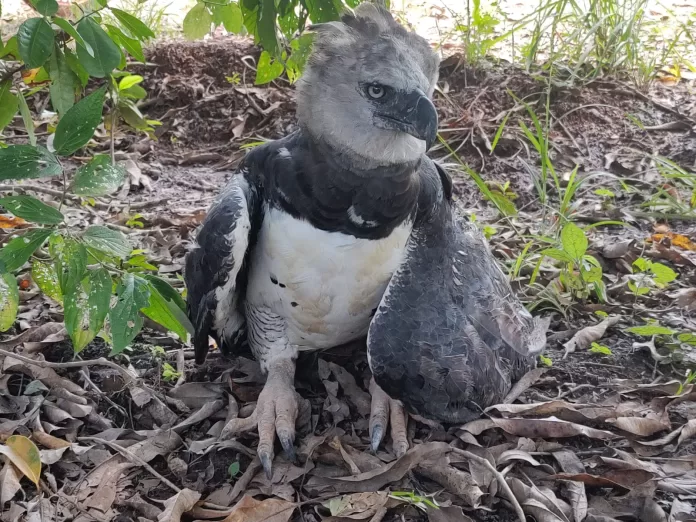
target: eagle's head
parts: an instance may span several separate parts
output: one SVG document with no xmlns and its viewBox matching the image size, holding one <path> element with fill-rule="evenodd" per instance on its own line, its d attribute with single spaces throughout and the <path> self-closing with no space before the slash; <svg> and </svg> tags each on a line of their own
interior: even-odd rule
<svg viewBox="0 0 696 522">
<path fill-rule="evenodd" d="M 370 3 L 363 3 L 354 12 L 343 15 L 341 21 L 312 26 L 315 36 L 313 48 L 304 73 L 298 84 L 297 113 L 300 124 L 315 138 L 324 141 L 337 150 L 359 159 L 370 165 L 386 165 L 417 161 L 437 138 L 437 113 L 431 100 L 438 76 L 439 59 L 426 40 L 398 24 L 387 10 Z"/>
</svg>

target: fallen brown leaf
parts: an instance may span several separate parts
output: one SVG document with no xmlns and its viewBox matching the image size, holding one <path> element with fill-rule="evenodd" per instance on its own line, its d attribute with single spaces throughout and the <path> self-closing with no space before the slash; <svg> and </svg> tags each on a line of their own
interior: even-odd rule
<svg viewBox="0 0 696 522">
<path fill-rule="evenodd" d="M 194 507 L 202 495 L 197 492 L 187 489 L 183 489 L 174 496 L 164 502 L 164 509 L 161 514 L 157 517 L 158 522 L 180 522 L 182 515 Z"/>
<path fill-rule="evenodd" d="M 387 484 L 399 480 L 419 463 L 448 453 L 450 448 L 448 444 L 441 442 L 430 442 L 417 445 L 400 458 L 377 469 L 356 475 L 338 478 L 313 476 L 307 483 L 307 487 L 326 487 L 340 493 L 350 493 L 378 491 Z"/>
<path fill-rule="evenodd" d="M 563 483 L 565 487 L 565 495 L 571 505 L 574 522 L 582 522 L 587 515 L 588 507 L 588 502 L 584 483 L 576 481 L 564 481 Z"/>
<path fill-rule="evenodd" d="M 21 475 L 11 463 L 7 462 L 5 464 L 0 472 L 0 510 L 8 502 L 12 500 L 17 492 L 21 489 L 20 480 Z"/>
<path fill-rule="evenodd" d="M 461 428 L 477 435 L 488 429 L 499 427 L 509 434 L 523 437 L 536 438 L 564 438 L 582 435 L 599 440 L 612 440 L 620 438 L 620 436 L 608 431 L 596 429 L 551 417 L 547 419 L 484 419 L 470 423 Z"/>
<path fill-rule="evenodd" d="M 386 505 L 389 498 L 386 492 L 378 492 L 358 493 L 334 498 L 322 503 L 330 512 L 331 516 L 360 520 L 371 518 L 375 513 Z"/>
<path fill-rule="evenodd" d="M 295 503 L 284 500 L 273 498 L 269 498 L 262 501 L 255 500 L 253 497 L 246 495 L 232 508 L 232 512 L 221 522 L 287 522 L 291 517 L 296 507 Z"/>
<path fill-rule="evenodd" d="M 577 332 L 569 341 L 564 344 L 565 351 L 564 358 L 566 358 L 568 354 L 572 353 L 577 349 L 583 350 L 589 347 L 591 343 L 601 339 L 607 329 L 617 324 L 621 318 L 620 316 L 613 316 L 605 319 L 598 324 L 586 327 Z"/>
<path fill-rule="evenodd" d="M 464 514 L 461 507 L 454 506 L 442 507 L 438 508 L 440 509 L 428 508 L 427 513 L 429 522 L 473 522 L 473 519 Z"/>
</svg>

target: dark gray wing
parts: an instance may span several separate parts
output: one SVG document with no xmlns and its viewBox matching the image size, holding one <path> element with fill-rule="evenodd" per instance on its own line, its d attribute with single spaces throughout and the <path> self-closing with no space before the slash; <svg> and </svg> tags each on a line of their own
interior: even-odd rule
<svg viewBox="0 0 696 522">
<path fill-rule="evenodd" d="M 475 226 L 458 217 L 451 204 L 451 183 L 446 173 L 431 160 L 422 163 L 419 209 L 403 263 L 392 278 L 369 329 L 368 344 L 368 359 L 377 384 L 393 398 L 401 400 L 409 411 L 445 422 L 465 422 L 480 415 L 483 408 L 504 398 L 514 381 L 534 365 L 535 357 L 544 347 L 547 322 L 533 318 L 515 297 L 505 277 L 490 252 L 485 240 Z"/>
<path fill-rule="evenodd" d="M 198 233 L 194 248 L 187 254 L 184 275 L 187 291 L 187 310 L 195 331 L 193 338 L 196 362 L 200 364 L 205 360 L 209 346 L 209 336 L 213 337 L 224 352 L 229 354 L 235 351 L 244 340 L 244 324 L 243 301 L 246 289 L 247 269 L 247 255 L 253 243 L 262 218 L 262 206 L 260 202 L 261 188 L 251 175 L 243 163 L 210 209 Z"/>
</svg>

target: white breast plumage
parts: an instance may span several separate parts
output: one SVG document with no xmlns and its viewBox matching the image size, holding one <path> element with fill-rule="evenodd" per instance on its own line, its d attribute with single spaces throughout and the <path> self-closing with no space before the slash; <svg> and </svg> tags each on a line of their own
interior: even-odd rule
<svg viewBox="0 0 696 522">
<path fill-rule="evenodd" d="M 248 305 L 268 308 L 286 320 L 288 340 L 302 350 L 321 349 L 332 347 L 365 336 L 374 310 L 378 305 L 392 275 L 402 261 L 412 224 L 405 223 L 396 228 L 388 237 L 375 240 L 361 239 L 346 234 L 323 231 L 280 210 L 267 209 L 252 257 L 246 298 Z"/>
</svg>

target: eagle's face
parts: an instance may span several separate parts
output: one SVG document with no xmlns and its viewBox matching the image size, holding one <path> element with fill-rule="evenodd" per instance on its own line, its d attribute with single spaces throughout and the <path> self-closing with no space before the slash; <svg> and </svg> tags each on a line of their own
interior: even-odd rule
<svg viewBox="0 0 696 522">
<path fill-rule="evenodd" d="M 370 4 L 361 4 L 354 17 L 344 17 L 344 23 L 324 24 L 318 28 L 314 48 L 304 75 L 298 85 L 298 116 L 302 124 L 316 137 L 325 140 L 338 149 L 351 152 L 378 166 L 416 160 L 435 142 L 437 134 L 437 114 L 431 99 L 437 78 L 438 58 L 424 39 L 398 25 L 387 12 L 376 8 Z"/>
</svg>

